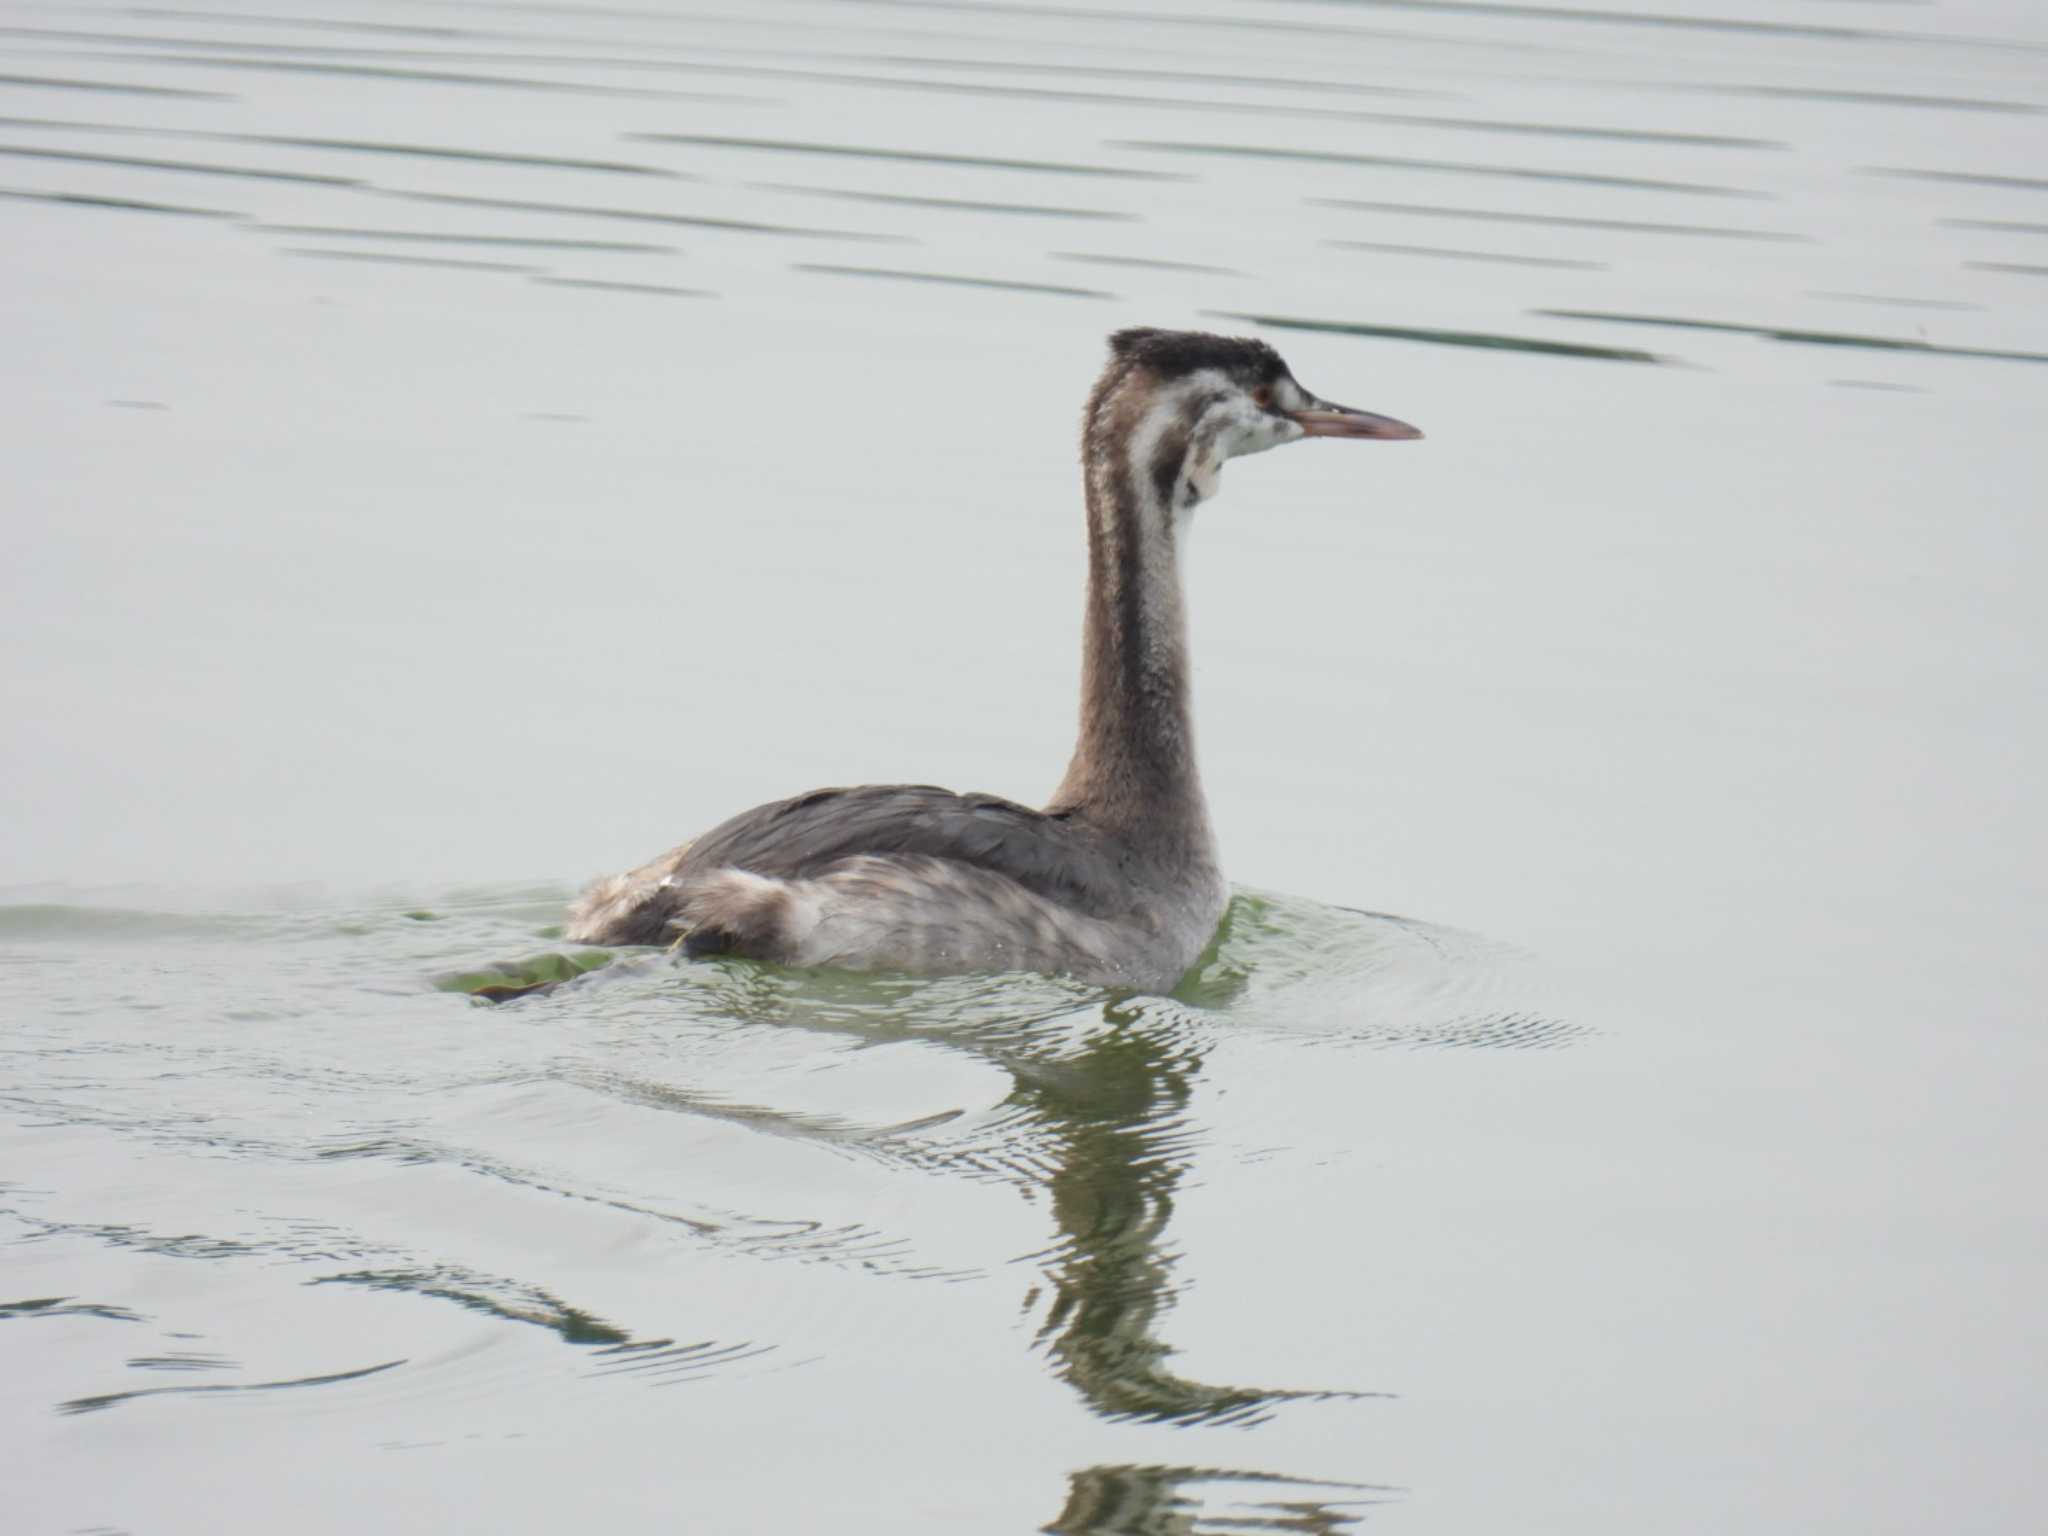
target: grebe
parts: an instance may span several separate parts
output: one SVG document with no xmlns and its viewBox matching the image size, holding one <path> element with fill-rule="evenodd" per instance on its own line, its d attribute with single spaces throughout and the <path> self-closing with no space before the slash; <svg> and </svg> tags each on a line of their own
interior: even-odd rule
<svg viewBox="0 0 2048 1536">
<path fill-rule="evenodd" d="M 798 965 L 935 974 L 1016 969 L 1048 972 L 1135 991 L 1169 991 L 1209 943 L 1228 899 L 1195 762 L 1180 551 L 1196 506 L 1214 494 L 1224 461 L 1309 437 L 1409 440 L 1422 434 L 1403 422 L 1319 400 L 1301 387 L 1275 350 L 1258 340 L 1141 328 L 1114 333 L 1108 363 L 1086 402 L 1082 441 L 1089 558 L 1078 740 L 1065 776 L 1045 809 L 917 784 L 824 789 L 751 809 L 640 868 L 597 882 L 573 907 L 566 937 L 595 945 L 679 942 L 690 956 L 727 953 Z"/>
</svg>

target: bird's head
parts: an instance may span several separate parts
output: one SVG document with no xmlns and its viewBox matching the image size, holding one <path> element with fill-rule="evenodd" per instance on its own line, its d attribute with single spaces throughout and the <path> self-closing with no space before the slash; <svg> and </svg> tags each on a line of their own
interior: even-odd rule
<svg viewBox="0 0 2048 1536">
<path fill-rule="evenodd" d="M 1092 465 L 1122 460 L 1135 485 L 1149 488 L 1162 507 L 1181 513 L 1213 494 L 1224 461 L 1311 437 L 1401 440 L 1421 438 L 1422 432 L 1402 421 L 1322 400 L 1299 384 L 1280 355 L 1262 340 L 1134 327 L 1110 337 L 1111 359 L 1089 403 L 1084 430 L 1084 456 Z"/>
</svg>

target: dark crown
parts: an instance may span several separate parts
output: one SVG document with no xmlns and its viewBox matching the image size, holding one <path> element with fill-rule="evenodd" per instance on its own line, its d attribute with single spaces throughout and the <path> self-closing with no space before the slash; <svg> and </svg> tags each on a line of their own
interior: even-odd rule
<svg viewBox="0 0 2048 1536">
<path fill-rule="evenodd" d="M 1173 331 L 1142 327 L 1120 330 L 1109 337 L 1112 354 L 1117 359 L 1141 365 L 1162 376 L 1172 377 L 1212 367 L 1242 377 L 1271 381 L 1289 372 L 1279 354 L 1263 341 L 1190 331 Z"/>
</svg>

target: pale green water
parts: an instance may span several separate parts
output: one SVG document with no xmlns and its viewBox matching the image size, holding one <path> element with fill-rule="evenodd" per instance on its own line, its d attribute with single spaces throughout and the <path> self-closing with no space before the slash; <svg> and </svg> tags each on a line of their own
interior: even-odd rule
<svg viewBox="0 0 2048 1536">
<path fill-rule="evenodd" d="M 345 0 L 234 10 L 19 3 L 0 15 L 0 416 L 9 540 L 0 613 L 0 1476 L 10 1533 L 643 1529 L 949 1533 L 2032 1531 L 2042 1526 L 2043 1034 L 2042 403 L 2048 353 L 2048 32 L 2029 4 L 1838 0 L 1551 7 L 1414 3 L 508 5 Z M 1139 323 L 1257 330 L 1315 390 L 1422 425 L 1419 445 L 1306 445 L 1233 466 L 1197 532 L 1192 594 L 1205 779 L 1239 898 L 1218 949 L 1174 998 L 1123 999 L 1036 977 L 906 983 L 628 956 L 573 984 L 492 1007 L 436 985 L 553 955 L 571 891 L 763 799 L 835 782 L 923 780 L 1037 799 L 1071 739 L 1081 552 L 1072 424 L 1109 329 Z"/>
<path fill-rule="evenodd" d="M 1057 1382 L 1102 1423 L 1243 1430 L 1290 1411 L 1356 1411 L 1387 1395 L 1322 1371 L 1305 1381 L 1196 1379 L 1177 1360 L 1172 1314 L 1195 1275 L 1176 1236 L 1175 1206 L 1203 1163 L 1258 1168 L 1293 1153 L 1276 1091 L 1292 1075 L 1366 1051 L 1557 1049 L 1583 1029 L 1532 1010 L 1523 962 L 1466 934 L 1274 897 L 1241 894 L 1213 953 L 1176 998 L 1114 998 L 1046 978 L 887 979 L 630 953 L 568 987 L 495 1006 L 428 989 L 443 968 L 546 939 L 566 891 L 453 892 L 436 908 L 187 913 L 26 903 L 0 909 L 0 940 L 16 992 L 39 1001 L 7 1041 L 12 1166 L 70 1172 L 10 1186 L 5 1216 L 15 1288 L 6 1317 L 34 1329 L 22 1359 L 57 1415 L 258 1412 L 296 1438 L 302 1412 L 357 1414 L 375 1449 L 471 1440 L 476 1393 L 551 1419 L 598 1382 L 618 1396 L 577 1409 L 644 1423 L 648 1388 L 694 1381 L 845 1393 L 893 1416 L 920 1373 L 958 1353 L 976 1359 L 963 1411 L 980 1414 L 1032 1376 Z M 1317 1480 L 1234 1466 L 1077 1468 L 1047 1484 L 1037 1519 L 1088 1531 L 1236 1505 L 1304 1529 L 1352 1518 L 1355 1466 Z M 746 1524 L 753 1491 L 735 1485 L 675 1495 L 708 1522 Z M 979 1297 L 928 1334 L 915 1297 L 935 1285 Z M 1249 1116 L 1221 1101 L 1208 1062 L 1239 1055 L 1231 1080 L 1257 1089 Z M 876 1281 L 905 1286 L 908 1312 L 865 1318 Z M 49 1488 L 51 1504 L 103 1496 Z"/>
</svg>

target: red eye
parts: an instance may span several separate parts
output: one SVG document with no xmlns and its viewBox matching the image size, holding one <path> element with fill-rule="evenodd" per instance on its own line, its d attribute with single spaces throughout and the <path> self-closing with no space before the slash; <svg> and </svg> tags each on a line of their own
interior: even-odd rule
<svg viewBox="0 0 2048 1536">
<path fill-rule="evenodd" d="M 1263 409 L 1270 409 L 1272 404 L 1273 392 L 1270 386 L 1262 385 L 1252 391 L 1251 397 L 1256 405 Z"/>
</svg>

